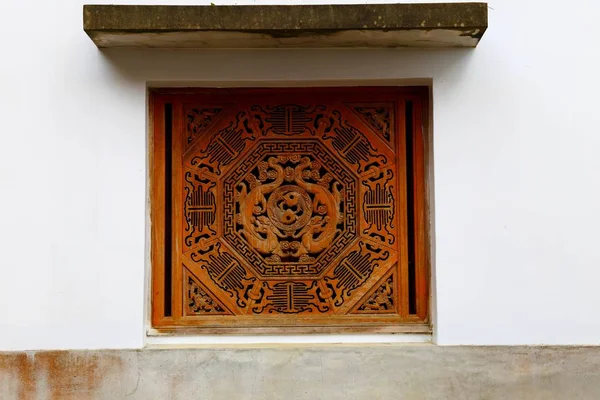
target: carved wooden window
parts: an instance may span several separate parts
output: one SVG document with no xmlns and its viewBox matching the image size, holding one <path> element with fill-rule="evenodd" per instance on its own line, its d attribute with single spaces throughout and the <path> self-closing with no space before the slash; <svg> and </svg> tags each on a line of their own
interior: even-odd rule
<svg viewBox="0 0 600 400">
<path fill-rule="evenodd" d="M 162 90 L 152 92 L 153 143 L 152 162 L 152 321 L 155 328 L 166 330 L 194 329 L 206 333 L 299 332 L 428 332 L 428 265 L 424 123 L 427 110 L 427 90 L 423 88 L 376 88 L 230 89 Z"/>
</svg>

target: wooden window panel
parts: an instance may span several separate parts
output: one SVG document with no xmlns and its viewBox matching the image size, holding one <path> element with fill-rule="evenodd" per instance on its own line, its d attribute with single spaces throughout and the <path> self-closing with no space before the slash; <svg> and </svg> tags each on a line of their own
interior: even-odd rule
<svg viewBox="0 0 600 400">
<path fill-rule="evenodd" d="M 215 89 L 163 89 L 151 91 L 151 117 L 152 327 L 164 332 L 243 333 L 429 332 L 428 303 L 429 271 L 428 214 L 426 192 L 428 89 L 420 87 L 367 87 L 359 88 Z"/>
</svg>

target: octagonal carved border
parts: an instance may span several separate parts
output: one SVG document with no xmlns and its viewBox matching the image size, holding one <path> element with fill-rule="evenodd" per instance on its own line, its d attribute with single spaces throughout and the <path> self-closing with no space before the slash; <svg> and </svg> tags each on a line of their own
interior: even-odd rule
<svg viewBox="0 0 600 400">
<path fill-rule="evenodd" d="M 358 228 L 357 192 L 358 178 L 350 172 L 323 146 L 316 139 L 282 141 L 265 139 L 259 142 L 237 166 L 230 170 L 223 183 L 224 238 L 232 250 L 238 252 L 241 258 L 263 278 L 313 278 L 322 274 L 357 236 Z M 305 206 L 298 208 L 299 203 Z"/>
</svg>

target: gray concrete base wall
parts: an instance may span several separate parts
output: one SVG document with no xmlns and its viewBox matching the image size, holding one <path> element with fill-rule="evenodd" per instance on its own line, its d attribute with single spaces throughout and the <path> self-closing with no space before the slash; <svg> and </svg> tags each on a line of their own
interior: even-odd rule
<svg viewBox="0 0 600 400">
<path fill-rule="evenodd" d="M 271 399 L 351 400 L 368 399 L 545 399 L 600 399 L 600 347 L 440 347 L 432 345 L 381 345 L 377 346 L 320 346 L 307 347 L 166 349 L 0 353 L 0 400 L 17 399 L 223 399 L 227 400 L 248 399 L 264 400 Z"/>
</svg>

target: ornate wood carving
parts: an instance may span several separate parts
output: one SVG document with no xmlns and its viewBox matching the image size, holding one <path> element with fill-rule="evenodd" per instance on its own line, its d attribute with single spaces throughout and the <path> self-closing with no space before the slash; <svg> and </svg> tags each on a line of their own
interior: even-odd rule
<svg viewBox="0 0 600 400">
<path fill-rule="evenodd" d="M 309 92 L 241 91 L 229 97 L 210 94 L 168 98 L 175 104 L 173 139 L 172 227 L 174 296 L 174 321 L 201 316 L 183 324 L 202 326 L 270 326 L 295 323 L 314 325 L 339 324 L 401 323 L 410 317 L 401 302 L 407 303 L 407 287 L 397 276 L 407 276 L 406 165 L 404 143 L 397 126 L 402 94 L 392 91 L 385 95 L 353 93 L 341 103 L 340 97 L 323 92 L 316 104 Z M 181 124 L 177 121 L 178 104 L 183 104 Z M 180 297 L 184 306 L 179 317 L 177 303 Z"/>
<path fill-rule="evenodd" d="M 360 105 L 353 104 L 349 106 L 371 129 L 387 142 L 393 146 L 395 144 L 394 121 L 394 104 L 367 104 L 369 103 Z"/>
<path fill-rule="evenodd" d="M 197 107 L 187 110 L 186 114 L 187 124 L 187 133 L 185 136 L 186 141 L 185 146 L 186 147 L 196 138 L 203 134 L 206 130 L 217 118 L 223 109 L 220 107 Z"/>
<path fill-rule="evenodd" d="M 368 314 L 372 313 L 381 314 L 394 314 L 398 312 L 397 295 L 397 284 L 394 271 L 384 278 L 384 279 L 380 286 L 376 286 L 376 290 L 374 292 L 367 294 L 366 299 L 359 303 L 358 308 L 353 312 L 357 314 Z"/>
<path fill-rule="evenodd" d="M 184 267 L 184 276 L 186 295 L 186 306 L 185 315 L 231 315 L 219 301 L 215 299 L 213 295 L 209 294 L 209 290 Z"/>
</svg>

